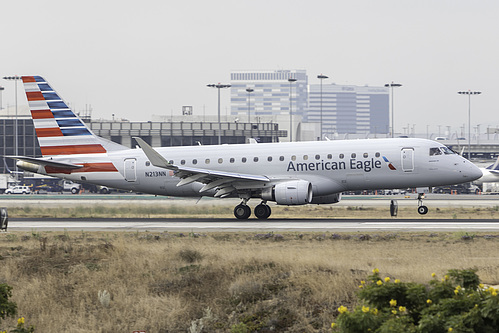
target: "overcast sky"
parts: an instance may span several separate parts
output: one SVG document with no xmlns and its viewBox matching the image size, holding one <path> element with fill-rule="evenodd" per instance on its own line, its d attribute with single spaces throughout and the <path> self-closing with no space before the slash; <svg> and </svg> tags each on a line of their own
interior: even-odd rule
<svg viewBox="0 0 499 333">
<path fill-rule="evenodd" d="M 112 114 L 132 120 L 150 120 L 152 114 L 181 114 L 181 105 L 194 105 L 194 113 L 216 114 L 217 90 L 205 87 L 210 83 L 229 83 L 231 70 L 306 69 L 309 76 L 309 83 L 318 83 L 316 76 L 321 73 L 330 76 L 329 83 L 378 86 L 393 81 L 404 85 L 395 92 L 395 121 L 397 132 L 403 126 L 416 124 L 416 132 L 426 132 L 426 124 L 434 133 L 438 125 L 458 127 L 467 124 L 468 98 L 457 94 L 460 89 L 482 91 L 481 95 L 472 98 L 472 125 L 499 127 L 499 4 L 498 0 L 421 0 L 415 1 L 393 0 L 333 0 L 313 1 L 268 0 L 114 1 L 1 1 L 0 75 L 43 75 L 64 98 L 80 111 L 87 103 L 92 105 L 93 117 L 110 119 Z M 14 104 L 13 83 L 2 80 L 0 84 L 4 86 L 3 105 Z M 222 109 L 230 108 L 230 93 L 226 90 L 222 95 Z M 20 103 L 26 104 L 25 96 L 20 95 Z"/>
</svg>

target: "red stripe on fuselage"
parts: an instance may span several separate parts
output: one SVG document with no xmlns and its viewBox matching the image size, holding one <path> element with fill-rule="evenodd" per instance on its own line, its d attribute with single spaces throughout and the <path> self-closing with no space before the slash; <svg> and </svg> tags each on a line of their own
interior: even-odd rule
<svg viewBox="0 0 499 333">
<path fill-rule="evenodd" d="M 53 114 L 50 109 L 49 111 L 48 109 L 46 110 L 31 110 L 32 118 L 35 119 L 47 119 L 54 118 Z"/>
<path fill-rule="evenodd" d="M 102 145 L 98 144 L 92 144 L 90 145 L 78 145 L 56 146 L 42 146 L 41 151 L 43 156 L 58 155 L 84 154 L 102 153 L 106 153 L 106 151 Z"/>
<path fill-rule="evenodd" d="M 112 163 L 84 163 L 82 168 L 74 169 L 54 168 L 56 167 L 45 166 L 45 169 L 48 174 L 53 174 L 62 173 L 66 174 L 87 172 L 116 172 L 118 171 Z"/>
<path fill-rule="evenodd" d="M 59 127 L 55 128 L 35 128 L 37 137 L 52 137 L 63 136 L 63 134 Z"/>
<path fill-rule="evenodd" d="M 41 92 L 37 91 L 38 92 L 26 92 L 26 94 L 28 101 L 32 101 L 45 100 L 43 94 Z"/>
</svg>

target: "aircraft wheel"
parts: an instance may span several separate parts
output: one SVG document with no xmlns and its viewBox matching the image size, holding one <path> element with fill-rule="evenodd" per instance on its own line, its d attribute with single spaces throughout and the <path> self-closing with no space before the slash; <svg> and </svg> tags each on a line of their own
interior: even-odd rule
<svg viewBox="0 0 499 333">
<path fill-rule="evenodd" d="M 423 215 L 427 214 L 428 210 L 428 207 L 423 205 L 421 206 L 419 206 L 418 209 L 418 213 L 422 215 Z"/>
<path fill-rule="evenodd" d="M 259 219 L 267 219 L 271 214 L 271 209 L 268 205 L 264 204 L 258 204 L 254 209 L 254 215 Z"/>
<path fill-rule="evenodd" d="M 234 212 L 235 217 L 239 219 L 248 219 L 251 214 L 251 210 L 249 206 L 241 204 L 239 204 L 239 205 L 235 207 Z"/>
</svg>

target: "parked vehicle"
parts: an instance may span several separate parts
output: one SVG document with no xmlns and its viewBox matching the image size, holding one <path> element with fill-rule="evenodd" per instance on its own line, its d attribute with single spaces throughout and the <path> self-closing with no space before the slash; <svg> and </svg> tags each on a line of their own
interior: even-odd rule
<svg viewBox="0 0 499 333">
<path fill-rule="evenodd" d="M 31 194 L 31 190 L 29 186 L 15 186 L 5 190 L 5 194 Z"/>
<path fill-rule="evenodd" d="M 73 182 L 68 180 L 64 180 L 63 183 L 63 191 L 68 191 L 72 193 L 73 194 L 77 194 L 79 193 L 81 188 L 81 184 Z"/>
</svg>

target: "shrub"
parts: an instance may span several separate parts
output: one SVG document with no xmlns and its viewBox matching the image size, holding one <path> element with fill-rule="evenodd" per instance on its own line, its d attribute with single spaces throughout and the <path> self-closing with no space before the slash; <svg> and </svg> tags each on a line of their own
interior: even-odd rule
<svg viewBox="0 0 499 333">
<path fill-rule="evenodd" d="M 0 319 L 4 319 L 7 317 L 11 317 L 15 315 L 17 312 L 17 305 L 13 302 L 9 301 L 9 299 L 12 295 L 12 287 L 6 284 L 0 284 Z M 1 320 L 0 321 L 1 324 Z"/>
<path fill-rule="evenodd" d="M 444 277 L 439 280 L 432 274 L 433 279 L 426 285 L 393 280 L 389 277 L 381 278 L 378 270 L 374 269 L 373 274 L 368 277 L 367 282 L 362 280 L 358 294 L 361 302 L 351 313 L 344 305 L 338 308 L 339 313 L 336 323 L 332 323 L 333 331 L 350 332 L 473 332 L 499 332 L 499 299 L 496 289 L 483 287 L 474 269 L 462 270 L 450 270 Z"/>
</svg>

